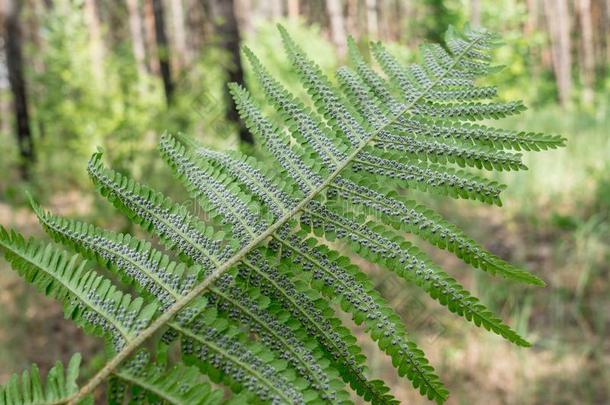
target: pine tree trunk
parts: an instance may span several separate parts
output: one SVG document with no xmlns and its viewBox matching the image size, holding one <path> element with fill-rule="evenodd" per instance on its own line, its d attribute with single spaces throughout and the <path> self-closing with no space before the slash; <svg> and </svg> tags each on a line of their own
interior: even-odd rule
<svg viewBox="0 0 610 405">
<path fill-rule="evenodd" d="M 481 11 L 480 6 L 481 8 L 480 0 L 470 0 L 470 23 L 472 27 L 476 28 L 480 27 L 481 23 Z"/>
<path fill-rule="evenodd" d="M 153 2 L 155 0 L 143 0 L 144 12 L 145 41 L 147 60 L 147 65 L 150 72 L 156 75 L 160 72 L 156 40 L 155 35 L 155 20 Z"/>
<path fill-rule="evenodd" d="M 326 8 L 330 24 L 330 28 L 332 41 L 335 46 L 340 57 L 344 57 L 347 49 L 347 43 L 344 20 L 341 0 L 326 0 Z"/>
<path fill-rule="evenodd" d="M 173 0 L 169 2 L 171 6 L 171 13 L 173 33 L 173 54 L 175 58 L 175 65 L 176 71 L 180 72 L 186 64 L 190 63 L 190 59 L 187 53 L 187 48 L 185 28 L 184 8 L 181 0 Z"/>
<path fill-rule="evenodd" d="M 228 82 L 244 83 L 240 51 L 240 35 L 235 12 L 234 4 L 233 0 L 211 0 L 211 7 L 212 15 L 215 25 L 215 30 L 221 42 L 220 44 L 221 48 L 227 50 L 230 54 L 230 63 L 227 68 Z M 252 136 L 246 129 L 240 119 L 233 100 L 230 95 L 227 88 L 225 92 L 227 103 L 226 117 L 228 121 L 235 123 L 239 129 L 239 137 L 241 141 L 250 144 L 254 143 Z"/>
<path fill-rule="evenodd" d="M 196 59 L 206 40 L 210 35 L 210 25 L 206 20 L 206 16 L 207 12 L 205 8 L 205 2 L 202 6 L 202 0 L 186 0 L 187 47 L 190 60 L 192 61 Z"/>
<path fill-rule="evenodd" d="M 254 28 L 252 24 L 252 0 L 235 0 L 234 8 L 240 33 L 243 36 L 248 36 L 254 32 Z"/>
<path fill-rule="evenodd" d="M 293 21 L 297 20 L 298 19 L 300 10 L 299 9 L 299 0 L 288 0 L 287 5 L 288 18 Z"/>
<path fill-rule="evenodd" d="M 591 0 L 578 0 L 578 4 L 580 21 L 581 47 L 582 51 L 581 74 L 583 81 L 583 102 L 586 104 L 590 104 L 593 100 L 593 88 L 595 76 L 595 66 L 593 40 L 593 27 L 591 11 Z"/>
<path fill-rule="evenodd" d="M 560 105 L 564 108 L 568 106 L 571 94 L 571 56 L 570 33 L 570 22 L 568 14 L 568 6 L 566 0 L 545 0 L 544 4 L 551 41 L 552 46 L 551 50 L 553 66 L 557 85 Z"/>
<path fill-rule="evenodd" d="M 20 0 L 4 0 L 4 21 L 6 58 L 9 82 L 13 98 L 13 103 L 16 125 L 16 133 L 17 141 L 20 157 L 20 174 L 23 179 L 28 179 L 30 175 L 31 164 L 33 163 L 35 155 L 28 111 L 26 84 L 24 74 L 22 47 L 21 29 L 19 20 L 20 8 L 19 6 Z"/>
<path fill-rule="evenodd" d="M 267 19 L 274 20 L 282 17 L 283 13 L 282 0 L 266 0 L 262 2 L 264 10 L 264 15 L 269 18 Z M 231 2 L 233 0 L 228 0 Z"/>
<path fill-rule="evenodd" d="M 359 17 L 358 8 L 358 0 L 347 0 L 347 18 L 346 23 L 348 32 L 355 37 L 360 31 Z"/>
<path fill-rule="evenodd" d="M 158 56 L 160 71 L 164 86 L 167 104 L 170 105 L 172 101 L 174 89 L 174 84 L 172 80 L 168 44 L 165 26 L 165 18 L 162 0 L 152 0 L 154 16 L 155 34 Z"/>
<path fill-rule="evenodd" d="M 377 0 L 366 0 L 366 5 L 367 27 L 367 34 L 370 39 L 375 40 L 379 38 L 378 17 L 377 4 Z"/>
<path fill-rule="evenodd" d="M 89 42 L 91 57 L 93 73 L 98 84 L 104 82 L 104 51 L 103 42 L 98 12 L 95 0 L 85 0 L 84 5 L 85 19 L 89 32 Z"/>
<path fill-rule="evenodd" d="M 132 48 L 139 76 L 142 76 L 146 74 L 145 51 L 145 45 L 143 35 L 143 29 L 142 20 L 138 4 L 138 0 L 127 0 L 127 5 L 129 17 L 129 24 L 132 43 Z"/>
</svg>

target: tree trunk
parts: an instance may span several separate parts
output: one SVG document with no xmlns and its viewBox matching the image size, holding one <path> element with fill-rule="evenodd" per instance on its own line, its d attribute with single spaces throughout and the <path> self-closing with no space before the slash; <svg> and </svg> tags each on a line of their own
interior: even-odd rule
<svg viewBox="0 0 610 405">
<path fill-rule="evenodd" d="M 129 17 L 129 25 L 132 42 L 132 46 L 134 57 L 139 75 L 142 76 L 146 74 L 145 51 L 145 45 L 143 35 L 143 29 L 142 20 L 138 4 L 138 0 L 127 0 L 127 5 Z"/>
<path fill-rule="evenodd" d="M 21 30 L 19 22 L 20 0 L 4 0 L 4 14 L 5 42 L 8 76 L 13 98 L 13 102 L 16 124 L 16 134 L 18 147 L 20 155 L 20 174 L 23 179 L 28 179 L 30 175 L 30 169 L 35 157 L 27 103 L 27 95 L 22 53 Z"/>
<path fill-rule="evenodd" d="M 169 50 L 165 26 L 163 5 L 161 0 L 152 0 L 154 16 L 155 34 L 160 71 L 164 86 L 167 103 L 169 106 L 172 101 L 174 90 L 174 84 L 172 80 L 169 54 Z"/>
<path fill-rule="evenodd" d="M 347 30 L 351 36 L 356 36 L 360 31 L 359 17 L 358 8 L 358 0 L 347 0 Z"/>
<path fill-rule="evenodd" d="M 282 0 L 266 0 L 262 2 L 264 11 L 264 14 L 268 19 L 273 20 L 280 18 L 283 16 Z M 229 0 L 230 3 L 233 0 Z"/>
<path fill-rule="evenodd" d="M 185 27 L 185 23 L 184 8 L 181 0 L 170 0 L 173 33 L 174 45 L 173 54 L 175 57 L 175 67 L 178 72 L 187 64 L 190 63 L 190 59 L 187 50 Z"/>
<path fill-rule="evenodd" d="M 153 2 L 155 0 L 143 0 L 144 10 L 144 16 L 145 40 L 147 60 L 147 65 L 150 72 L 156 75 L 160 73 L 157 47 L 155 35 L 155 20 Z"/>
<path fill-rule="evenodd" d="M 240 35 L 235 13 L 234 4 L 233 0 L 211 0 L 211 9 L 216 32 L 220 40 L 220 44 L 221 48 L 227 50 L 230 54 L 230 62 L 227 68 L 228 82 L 244 83 L 240 51 Z M 239 118 L 234 102 L 229 93 L 227 88 L 225 92 L 227 103 L 226 117 L 228 121 L 235 123 L 239 129 L 239 136 L 241 141 L 249 144 L 253 144 L 253 140 L 252 136 L 247 130 Z"/>
<path fill-rule="evenodd" d="M 288 0 L 287 4 L 287 8 L 288 18 L 293 21 L 297 20 L 299 16 L 299 0 Z"/>
<path fill-rule="evenodd" d="M 252 24 L 252 0 L 236 0 L 234 6 L 237 23 L 240 32 L 242 36 L 246 36 L 250 35 L 254 32 L 254 28 Z"/>
<path fill-rule="evenodd" d="M 551 41 L 551 52 L 554 71 L 558 88 L 559 102 L 563 108 L 567 107 L 569 103 L 571 91 L 571 66 L 570 23 L 568 12 L 567 0 L 545 0 L 544 4 Z"/>
<path fill-rule="evenodd" d="M 190 60 L 192 61 L 196 59 L 205 42 L 210 35 L 210 25 L 206 19 L 207 10 L 206 12 L 205 2 L 202 6 L 202 0 L 186 0 L 186 13 L 187 35 L 187 47 Z"/>
<path fill-rule="evenodd" d="M 367 27 L 367 34 L 370 40 L 377 40 L 379 37 L 378 21 L 377 0 L 366 0 L 366 5 Z"/>
<path fill-rule="evenodd" d="M 335 46 L 340 57 L 344 57 L 347 49 L 347 44 L 342 5 L 340 0 L 326 0 L 326 7 L 330 24 L 330 28 L 332 41 Z"/>
<path fill-rule="evenodd" d="M 481 8 L 480 0 L 470 0 L 470 22 L 471 26 L 475 28 L 479 28 L 481 24 L 481 11 L 480 6 Z"/>
<path fill-rule="evenodd" d="M 102 84 L 104 81 L 104 69 L 103 71 L 104 63 L 104 53 L 103 42 L 98 12 L 95 0 L 85 0 L 84 7 L 85 20 L 89 31 L 89 43 L 93 73 L 97 82 Z"/>
<path fill-rule="evenodd" d="M 578 0 L 580 23 L 582 57 L 581 66 L 581 74 L 583 82 L 583 102 L 586 104 L 591 104 L 593 100 L 593 87 L 595 79 L 595 66 L 593 40 L 593 27 L 591 11 L 591 0 Z"/>
</svg>

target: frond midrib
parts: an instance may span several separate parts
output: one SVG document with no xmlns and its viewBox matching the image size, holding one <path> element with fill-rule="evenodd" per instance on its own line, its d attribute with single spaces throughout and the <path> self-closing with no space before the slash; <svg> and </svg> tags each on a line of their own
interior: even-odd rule
<svg viewBox="0 0 610 405">
<path fill-rule="evenodd" d="M 261 243 L 271 236 L 303 209 L 338 176 L 379 133 L 396 122 L 440 82 L 448 73 L 452 72 L 458 63 L 483 37 L 479 37 L 470 42 L 454 59 L 451 65 L 447 67 L 445 71 L 397 114 L 385 124 L 374 131 L 355 148 L 320 185 L 315 188 L 292 209 L 276 221 L 257 237 L 244 246 L 234 255 L 210 273 L 208 277 L 154 321 L 116 355 L 90 380 L 74 395 L 68 400 L 68 404 L 75 404 L 100 384 L 128 357 L 141 345 L 171 320 L 178 312 L 186 307 L 190 302 L 201 294 L 226 271 L 241 261 L 254 249 Z"/>
</svg>

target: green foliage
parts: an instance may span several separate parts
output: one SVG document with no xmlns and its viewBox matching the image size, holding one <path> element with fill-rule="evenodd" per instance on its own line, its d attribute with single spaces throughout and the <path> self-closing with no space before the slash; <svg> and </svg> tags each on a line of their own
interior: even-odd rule
<svg viewBox="0 0 610 405">
<path fill-rule="evenodd" d="M 0 231 L 0 245 L 16 271 L 42 291 L 65 303 L 67 315 L 89 332 L 108 338 L 108 363 L 71 400 L 80 401 L 102 382 L 109 379 L 111 402 L 213 403 L 222 400 L 206 386 L 200 387 L 200 373 L 229 388 L 245 402 L 314 404 L 351 402 L 344 384 L 373 405 L 398 403 L 384 382 L 369 377 L 365 356 L 355 337 L 338 316 L 339 309 L 349 314 L 391 359 L 399 376 L 406 377 L 421 394 L 441 404 L 449 394 L 422 351 L 407 333 L 405 324 L 374 287 L 369 275 L 353 263 L 351 257 L 371 262 L 419 287 L 451 312 L 522 347 L 531 344 L 505 323 L 405 237 L 414 234 L 481 270 L 530 285 L 545 285 L 540 278 L 489 253 L 441 215 L 403 195 L 411 189 L 499 205 L 504 185 L 472 170 L 501 171 L 525 169 L 520 155 L 510 150 L 544 150 L 563 146 L 564 138 L 463 123 L 517 114 L 525 108 L 519 101 L 498 102 L 495 87 L 477 85 L 477 80 L 498 70 L 491 63 L 490 51 L 498 45 L 498 37 L 484 30 L 447 31 L 444 45 L 422 46 L 422 63 L 406 67 L 380 43 L 372 44 L 372 53 L 380 68 L 367 64 L 353 41 L 349 41 L 352 68 L 340 68 L 335 85 L 280 25 L 280 33 L 287 56 L 304 89 L 296 96 L 273 76 L 250 49 L 244 50 L 261 93 L 255 97 L 237 83 L 229 86 L 241 117 L 257 140 L 265 160 L 207 149 L 184 135 L 163 134 L 159 143 L 160 154 L 204 215 L 198 215 L 150 187 L 106 166 L 101 152 L 93 154 L 87 172 L 101 194 L 134 223 L 159 239 L 166 250 L 142 240 L 50 214 L 33 204 L 41 224 L 55 240 L 79 252 L 71 258 L 51 245 L 26 240 L 14 232 Z M 92 259 L 118 276 L 117 283 L 98 274 L 79 255 Z M 152 367 L 143 346 L 149 339 L 158 362 Z M 136 299 L 119 290 L 119 284 L 134 288 Z M 175 355 L 170 366 L 162 361 L 168 350 Z"/>
<path fill-rule="evenodd" d="M 34 364 L 30 371 L 24 371 L 20 377 L 16 374 L 11 377 L 8 382 L 0 387 L 0 405 L 48 405 L 60 403 L 64 401 L 79 390 L 76 382 L 79 372 L 81 357 L 79 354 L 75 354 L 71 359 L 66 370 L 61 362 L 57 362 L 54 366 L 48 373 L 45 384 L 42 380 L 38 367 Z M 94 401 L 83 401 L 82 403 L 91 403 Z"/>
</svg>

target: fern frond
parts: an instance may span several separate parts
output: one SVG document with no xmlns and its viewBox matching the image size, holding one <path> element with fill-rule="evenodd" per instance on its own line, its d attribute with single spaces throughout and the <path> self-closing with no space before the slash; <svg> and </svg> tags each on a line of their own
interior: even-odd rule
<svg viewBox="0 0 610 405">
<path fill-rule="evenodd" d="M 565 139 L 560 136 L 528 132 L 522 132 L 490 127 L 476 124 L 458 123 L 443 121 L 433 121 L 418 117 L 401 120 L 391 130 L 394 134 L 406 137 L 418 137 L 426 139 L 433 139 L 469 145 L 478 145 L 485 146 L 495 149 L 508 149 L 532 151 L 537 151 L 557 148 L 565 145 Z"/>
<path fill-rule="evenodd" d="M 196 389 L 200 372 L 257 402 L 286 403 L 341 403 L 350 401 L 339 377 L 372 404 L 396 404 L 385 383 L 367 378 L 366 359 L 351 332 L 334 313 L 338 307 L 349 313 L 391 359 L 399 375 L 406 376 L 423 395 L 442 404 L 449 395 L 420 349 L 408 338 L 405 325 L 374 288 L 368 276 L 350 262 L 351 253 L 379 265 L 421 288 L 452 312 L 521 346 L 530 345 L 404 237 L 409 232 L 485 271 L 524 283 L 544 285 L 539 278 L 492 255 L 444 218 L 400 193 L 407 188 L 500 205 L 503 185 L 469 170 L 525 170 L 518 151 L 553 149 L 566 142 L 561 137 L 468 124 L 463 121 L 498 118 L 524 110 L 519 101 L 497 102 L 495 87 L 478 85 L 477 80 L 500 69 L 492 65 L 490 51 L 499 44 L 496 34 L 468 28 L 460 33 L 450 27 L 444 47 L 434 44 L 421 47 L 422 62 L 404 67 L 380 42 L 372 45 L 372 55 L 381 67 L 380 72 L 364 59 L 351 38 L 348 44 L 354 70 L 339 68 L 336 86 L 280 26 L 284 49 L 309 97 L 298 99 L 273 77 L 249 49 L 243 50 L 274 113 L 266 115 L 243 86 L 229 85 L 239 113 L 269 161 L 206 150 L 185 136 L 161 136 L 160 154 L 205 212 L 203 219 L 158 192 L 103 166 L 99 152 L 89 162 L 88 171 L 99 191 L 134 222 L 158 238 L 182 263 L 136 238 L 50 215 L 34 205 L 42 224 L 54 238 L 111 270 L 143 297 L 132 299 L 92 270 L 82 260 L 0 229 L 0 246 L 15 269 L 38 288 L 64 302 L 67 315 L 90 332 L 110 339 L 116 352 L 106 365 L 77 392 L 68 395 L 67 402 L 77 403 L 110 377 L 111 394 L 119 403 L 131 395 L 135 402 L 214 402 L 207 388 Z M 141 350 L 147 339 L 158 339 L 157 352 L 180 345 L 180 362 L 196 365 L 198 369 L 169 369 L 161 361 L 153 367 Z M 344 257 L 335 248 L 348 248 Z"/>
<path fill-rule="evenodd" d="M 313 227 L 324 233 L 329 233 L 347 241 L 352 245 L 354 251 L 373 262 L 382 264 L 402 277 L 417 284 L 442 304 L 447 306 L 449 310 L 470 320 L 478 326 L 482 326 L 504 337 L 508 340 L 522 346 L 530 346 L 530 344 L 504 324 L 473 297 L 460 285 L 437 267 L 416 247 L 383 227 L 355 222 L 332 211 L 312 200 L 302 219 L 302 224 L 306 229 Z"/>
<path fill-rule="evenodd" d="M 161 303 L 161 308 L 166 309 L 186 294 L 202 274 L 197 265 L 188 269 L 184 264 L 174 262 L 167 256 L 151 247 L 150 243 L 125 235 L 101 229 L 78 221 L 66 219 L 43 212 L 38 206 L 33 206 L 42 224 L 54 238 L 69 245 L 83 255 L 97 260 L 103 265 L 122 277 L 123 281 L 136 287 L 139 292 Z M 233 282 L 231 276 L 225 275 L 210 291 L 206 298 L 226 316 L 247 326 L 251 332 L 259 335 L 266 346 L 277 352 L 280 357 L 286 360 L 317 389 L 332 397 L 337 394 L 327 388 L 330 383 L 327 373 L 317 360 L 321 354 L 315 355 L 308 349 L 288 326 L 284 324 L 264 307 L 254 300 L 261 295 L 252 289 L 245 290 Z M 182 312 L 179 316 L 183 319 L 191 319 L 202 311 L 206 300 L 200 300 L 191 304 L 188 314 Z M 309 340 L 305 334 L 302 339 Z"/>
<path fill-rule="evenodd" d="M 291 234 L 286 229 L 273 235 L 277 243 L 270 247 L 275 251 L 280 252 L 284 258 L 292 258 L 291 263 L 306 271 L 313 271 L 314 275 L 309 284 L 331 298 L 341 298 L 341 306 L 352 314 L 358 324 L 366 320 L 367 325 L 374 340 L 379 340 L 380 347 L 391 356 L 401 375 L 407 375 L 414 383 L 416 387 L 421 386 L 422 393 L 431 392 L 431 397 L 446 397 L 446 391 L 431 369 L 427 366 L 428 362 L 414 343 L 407 340 L 403 332 L 405 328 L 398 318 L 373 289 L 366 276 L 354 266 L 348 266 L 347 270 L 328 257 L 329 251 L 322 246 L 318 246 L 311 240 L 306 241 L 306 234 L 300 235 L 303 239 Z M 249 190 L 263 201 L 281 211 L 285 208 L 281 202 L 289 198 L 269 182 L 264 182 L 264 177 L 258 169 L 250 164 L 255 161 L 245 162 L 232 159 L 226 155 L 221 158 L 221 154 L 216 154 L 199 147 L 195 152 L 202 157 L 210 157 L 236 179 L 245 185 L 250 185 Z M 342 258 L 341 262 L 350 260 Z M 270 196 L 278 196 L 278 199 Z"/>
<path fill-rule="evenodd" d="M 65 316 L 73 320 L 89 333 L 107 338 L 112 344 L 115 351 L 119 351 L 137 337 L 140 331 L 148 326 L 157 309 L 155 304 L 146 304 L 142 298 L 133 298 L 117 289 L 110 281 L 97 274 L 86 261 L 80 259 L 77 255 L 71 256 L 51 245 L 45 245 L 34 240 L 26 240 L 19 234 L 13 231 L 9 232 L 0 226 L 0 243 L 6 259 L 19 274 L 39 290 L 63 303 Z"/>
<path fill-rule="evenodd" d="M 407 200 L 387 187 L 379 187 L 384 191 L 378 192 L 349 178 L 337 177 L 327 193 L 329 197 L 338 196 L 356 205 L 360 205 L 369 209 L 366 213 L 377 217 L 384 223 L 392 225 L 396 229 L 415 234 L 436 246 L 454 253 L 458 257 L 474 267 L 479 268 L 492 274 L 498 274 L 508 279 L 517 280 L 536 285 L 544 286 L 544 282 L 534 275 L 524 270 L 519 269 L 507 263 L 487 251 L 456 227 L 447 221 L 438 214 L 412 200 Z"/>
<path fill-rule="evenodd" d="M 223 403 L 223 391 L 212 388 L 210 384 L 203 381 L 203 375 L 194 367 L 189 367 L 179 364 L 172 367 L 162 364 L 150 362 L 148 353 L 140 352 L 130 361 L 114 373 L 110 381 L 110 404 L 123 404 L 127 398 L 132 403 L 141 403 L 150 404 L 161 403 L 175 405 L 219 405 Z"/>
<path fill-rule="evenodd" d="M 57 362 L 49 371 L 46 378 L 46 382 L 42 381 L 38 367 L 32 364 L 31 370 L 23 372 L 20 377 L 16 374 L 12 375 L 10 379 L 5 384 L 0 386 L 0 405 L 54 405 L 63 403 L 74 394 L 78 391 L 77 380 L 79 374 L 81 358 L 80 354 L 74 354 L 70 360 L 66 370 L 61 362 Z M 92 397 L 87 397 L 80 404 L 84 405 L 93 403 Z"/>
</svg>

